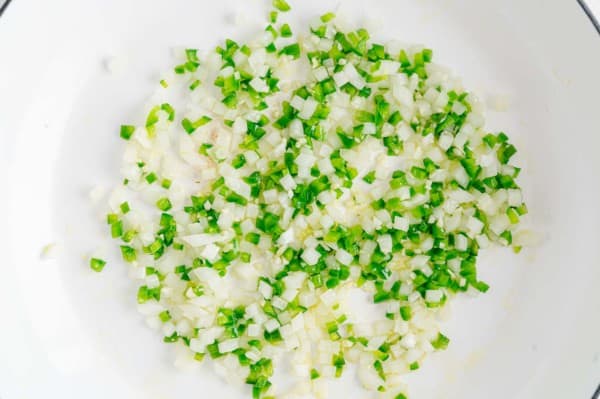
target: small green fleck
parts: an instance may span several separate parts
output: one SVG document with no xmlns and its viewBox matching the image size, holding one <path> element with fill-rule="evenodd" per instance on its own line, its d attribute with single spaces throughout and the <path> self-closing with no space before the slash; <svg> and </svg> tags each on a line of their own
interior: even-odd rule
<svg viewBox="0 0 600 399">
<path fill-rule="evenodd" d="M 137 257 L 135 249 L 129 246 L 122 245 L 121 247 L 120 245 L 121 252 L 123 259 L 127 262 L 131 262 L 136 261 Z"/>
<path fill-rule="evenodd" d="M 289 25 L 289 24 L 285 23 L 287 24 L 282 25 L 280 29 L 280 33 L 282 37 L 291 37 L 292 35 L 292 31 Z"/>
<path fill-rule="evenodd" d="M 149 185 L 153 183 L 158 179 L 155 173 L 154 172 L 150 172 L 145 178 L 145 179 Z"/>
<path fill-rule="evenodd" d="M 519 221 L 519 214 L 516 208 L 511 207 L 507 209 L 506 213 L 508 217 L 511 224 L 517 224 Z"/>
<path fill-rule="evenodd" d="M 244 155 L 245 154 L 238 154 L 232 161 L 232 165 L 235 169 L 239 169 L 245 165 L 246 163 L 246 159 Z"/>
<path fill-rule="evenodd" d="M 111 229 L 111 237 L 113 238 L 117 238 L 122 236 L 123 232 L 123 226 L 121 221 L 119 220 L 116 221 L 110 225 Z"/>
<path fill-rule="evenodd" d="M 111 225 L 119 220 L 117 214 L 114 214 L 110 213 L 112 214 L 107 214 L 107 219 L 106 217 L 107 223 L 107 224 Z"/>
<path fill-rule="evenodd" d="M 214 146 L 213 145 L 209 143 L 203 143 L 199 148 L 198 152 L 203 155 L 208 156 L 209 156 L 208 151 L 210 149 Z"/>
<path fill-rule="evenodd" d="M 172 205 L 169 199 L 165 197 L 159 199 L 156 204 L 159 209 L 163 211 L 167 211 L 172 208 Z"/>
<path fill-rule="evenodd" d="M 320 377 L 320 373 L 314 368 L 312 368 L 310 372 L 310 374 L 311 380 L 312 380 L 316 379 Z"/>
<path fill-rule="evenodd" d="M 166 178 L 161 181 L 161 187 L 166 188 L 164 189 L 168 189 L 170 188 L 172 183 L 170 179 L 166 179 Z"/>
<path fill-rule="evenodd" d="M 300 56 L 300 47 L 298 43 L 293 43 L 295 44 L 291 44 L 284 47 L 280 50 L 279 54 L 282 54 L 291 56 L 295 59 L 299 58 Z"/>
<path fill-rule="evenodd" d="M 101 272 L 106 264 L 106 261 L 103 260 L 98 258 L 91 258 L 90 261 L 90 267 L 93 271 L 97 272 Z"/>
<path fill-rule="evenodd" d="M 326 23 L 330 21 L 335 18 L 335 14 L 331 12 L 327 12 L 329 13 L 323 14 L 320 18 L 320 20 L 324 23 Z"/>
<path fill-rule="evenodd" d="M 191 85 L 190 83 L 189 89 L 192 91 L 196 89 L 201 83 L 201 81 L 196 79 Z"/>
<path fill-rule="evenodd" d="M 282 12 L 286 12 L 290 10 L 291 8 L 288 3 L 284 0 L 273 0 L 273 7 Z"/>
<path fill-rule="evenodd" d="M 435 340 L 431 342 L 432 346 L 436 349 L 441 350 L 443 350 L 447 348 L 450 341 L 446 336 L 441 333 L 438 333 L 438 335 Z"/>
<path fill-rule="evenodd" d="M 130 210 L 130 206 L 129 206 L 128 202 L 124 202 L 120 204 L 120 209 L 123 214 L 127 214 Z"/>
<path fill-rule="evenodd" d="M 247 241 L 257 246 L 260 241 L 260 234 L 254 232 L 250 232 L 246 234 L 245 239 Z"/>
<path fill-rule="evenodd" d="M 171 316 L 168 310 L 165 310 L 158 314 L 160 320 L 164 323 L 170 320 L 171 320 Z"/>
<path fill-rule="evenodd" d="M 120 130 L 120 137 L 126 140 L 129 140 L 133 134 L 135 130 L 135 126 L 129 125 L 121 125 Z"/>
<path fill-rule="evenodd" d="M 401 306 L 400 309 L 400 314 L 403 320 L 405 321 L 409 321 L 412 317 L 412 310 L 410 306 L 406 305 L 407 306 Z"/>
<path fill-rule="evenodd" d="M 363 179 L 366 183 L 371 184 L 375 181 L 376 177 L 375 175 L 375 171 L 371 171 L 363 177 Z"/>
<path fill-rule="evenodd" d="M 183 128 L 185 129 L 188 134 L 192 134 L 196 129 L 206 124 L 212 120 L 212 118 L 206 115 L 193 122 L 187 118 L 184 118 L 181 123 Z"/>
</svg>

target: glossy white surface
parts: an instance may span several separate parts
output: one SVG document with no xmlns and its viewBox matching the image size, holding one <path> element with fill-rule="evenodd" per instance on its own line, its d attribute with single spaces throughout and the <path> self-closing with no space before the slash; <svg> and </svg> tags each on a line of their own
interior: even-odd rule
<svg viewBox="0 0 600 399">
<path fill-rule="evenodd" d="M 93 186 L 114 184 L 122 148 L 118 138 L 118 124 L 142 117 L 137 113 L 157 82 L 160 72 L 171 66 L 169 48 L 179 45 L 206 48 L 229 36 L 240 38 L 259 27 L 260 17 L 266 13 L 266 1 L 128 1 L 14 0 L 0 22 L 0 167 L 2 223 L 0 246 L 2 257 L 0 284 L 0 398 L 121 398 L 248 397 L 248 389 L 228 386 L 219 381 L 208 367 L 188 373 L 173 368 L 174 351 L 146 326 L 135 310 L 135 291 L 109 244 L 106 257 L 112 261 L 100 276 L 87 268 L 86 256 L 103 242 L 104 228 L 87 196 Z M 524 167 L 522 178 L 533 224 L 543 237 L 541 245 L 517 255 L 499 250 L 485 252 L 480 259 L 480 274 L 493 288 L 480 298 L 462 298 L 452 305 L 452 316 L 445 326 L 452 341 L 449 349 L 430 358 L 409 381 L 411 398 L 589 398 L 600 380 L 600 214 L 599 210 L 600 86 L 600 38 L 576 3 L 567 1 L 512 0 L 494 2 L 471 0 L 382 0 L 365 7 L 358 1 L 343 2 L 348 15 L 359 20 L 367 14 L 382 30 L 375 36 L 425 44 L 434 49 L 435 59 L 464 77 L 465 85 L 486 98 L 506 94 L 510 100 L 508 112 L 488 112 L 488 129 L 506 131 L 521 149 L 515 160 Z M 300 22 L 335 8 L 336 1 L 291 1 Z M 337 384 L 330 397 L 366 397 L 351 384 Z M 40 250 L 51 241 L 61 247 L 55 259 L 41 260 Z M 112 75 L 103 66 L 108 58 L 121 64 Z M 237 17 L 251 22 L 239 28 L 230 23 Z"/>
<path fill-rule="evenodd" d="M 592 12 L 593 12 L 596 17 L 596 19 L 600 18 L 600 0 L 587 0 L 586 3 Z"/>
</svg>

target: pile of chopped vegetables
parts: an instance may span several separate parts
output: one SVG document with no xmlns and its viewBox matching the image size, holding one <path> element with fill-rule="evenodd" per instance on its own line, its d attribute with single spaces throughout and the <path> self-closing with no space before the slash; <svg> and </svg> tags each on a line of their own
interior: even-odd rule
<svg viewBox="0 0 600 399">
<path fill-rule="evenodd" d="M 207 358 L 226 370 L 228 378 L 249 384 L 253 398 L 266 398 L 292 392 L 327 397 L 327 379 L 340 377 L 350 363 L 356 364 L 359 380 L 367 390 L 379 391 L 383 397 L 405 398 L 403 375 L 417 369 L 429 353 L 446 348 L 450 341 L 439 329 L 437 319 L 440 308 L 458 292 L 488 290 L 488 285 L 477 277 L 476 261 L 479 250 L 495 244 L 520 250 L 519 221 L 527 212 L 516 178 L 521 170 L 509 163 L 516 150 L 505 134 L 486 132 L 480 104 L 446 68 L 432 63 L 432 50 L 423 47 L 373 43 L 366 29 L 343 31 L 334 13 L 323 14 L 307 33 L 298 36 L 283 19 L 290 7 L 284 0 L 275 0 L 267 27 L 257 40 L 244 44 L 229 40 L 212 51 L 181 50 L 181 62 L 161 81 L 143 124 L 121 126 L 120 135 L 126 144 L 122 170 L 124 181 L 111 194 L 107 219 L 111 236 L 120 242 L 121 255 L 140 284 L 137 296 L 139 309 L 164 336 L 164 341 L 182 347 L 198 363 Z M 293 384 L 279 385 L 273 375 L 286 359 L 291 365 Z M 366 303 L 370 319 L 363 317 L 355 304 L 358 297 Z M 100 272 L 107 262 L 93 257 L 90 268 Z"/>
</svg>

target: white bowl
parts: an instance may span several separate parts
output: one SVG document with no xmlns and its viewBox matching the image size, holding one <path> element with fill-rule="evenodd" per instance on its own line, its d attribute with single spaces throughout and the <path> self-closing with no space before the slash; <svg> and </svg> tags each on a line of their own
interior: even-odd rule
<svg viewBox="0 0 600 399">
<path fill-rule="evenodd" d="M 173 367 L 174 351 L 145 325 L 135 309 L 135 290 L 109 245 L 106 256 L 114 260 L 100 276 L 90 271 L 84 259 L 103 242 L 103 226 L 89 200 L 89 189 L 114 183 L 122 149 L 117 132 L 119 124 L 134 118 L 162 72 L 171 65 L 170 48 L 177 46 L 210 47 L 229 35 L 240 38 L 257 28 L 267 9 L 267 1 L 120 1 L 33 0 L 12 2 L 0 20 L 0 206 L 2 213 L 0 235 L 1 270 L 0 281 L 0 393 L 1 399 L 31 398 L 129 398 L 248 397 L 248 388 L 225 385 L 207 368 L 185 373 Z M 540 245 L 515 255 L 505 250 L 484 251 L 479 265 L 482 278 L 491 284 L 491 291 L 477 298 L 461 298 L 452 305 L 452 315 L 444 327 L 452 341 L 448 350 L 434 355 L 409 380 L 411 398 L 590 398 L 600 381 L 600 156 L 600 37 L 575 1 L 510 0 L 502 1 L 462 0 L 346 1 L 342 7 L 349 15 L 381 29 L 376 36 L 426 44 L 434 50 L 434 58 L 464 77 L 465 85 L 489 102 L 508 101 L 506 112 L 488 111 L 487 125 L 491 131 L 506 130 L 520 149 L 515 161 L 523 167 L 522 180 L 534 227 L 542 237 Z M 333 0 L 292 1 L 296 20 L 303 21 L 337 7 Z M 364 398 L 349 375 L 333 392 L 331 397 Z M 40 250 L 49 243 L 57 243 L 55 256 L 40 257 Z"/>
</svg>

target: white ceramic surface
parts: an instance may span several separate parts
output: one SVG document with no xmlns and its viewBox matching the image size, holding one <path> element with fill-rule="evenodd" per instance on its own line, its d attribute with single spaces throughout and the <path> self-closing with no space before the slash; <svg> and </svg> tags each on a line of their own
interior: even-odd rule
<svg viewBox="0 0 600 399">
<path fill-rule="evenodd" d="M 101 275 L 88 270 L 86 256 L 105 241 L 102 222 L 88 200 L 89 189 L 98 184 L 108 187 L 116 181 L 122 148 L 118 135 L 118 124 L 142 117 L 138 113 L 162 72 L 172 64 L 169 48 L 179 45 L 206 48 L 229 36 L 240 38 L 257 29 L 268 2 L 260 0 L 186 1 L 130 1 L 15 0 L 0 21 L 0 271 L 0 398 L 147 398 L 248 398 L 248 387 L 229 387 L 218 380 L 209 368 L 185 373 L 173 367 L 174 354 L 135 312 L 135 289 L 111 248 L 106 255 L 111 262 Z M 506 94 L 511 102 L 507 112 L 488 112 L 489 130 L 505 130 L 520 148 L 516 161 L 524 167 L 522 179 L 533 225 L 543 238 L 541 244 L 517 256 L 507 251 L 486 251 L 480 258 L 480 274 L 493 288 L 480 298 L 461 298 L 452 305 L 452 318 L 444 325 L 452 341 L 447 351 L 433 355 L 409 381 L 411 398 L 589 398 L 600 381 L 600 192 L 598 174 L 600 170 L 600 38 L 575 1 L 509 0 L 382 0 L 370 2 L 342 1 L 346 13 L 360 21 L 367 14 L 381 29 L 376 36 L 426 44 L 433 49 L 436 60 L 455 69 L 469 87 L 486 99 Z M 336 7 L 337 1 L 292 1 L 296 20 L 303 21 Z M 331 397 L 366 397 L 352 383 L 335 385 Z M 40 259 L 42 247 L 56 242 L 60 250 L 54 259 Z M 108 59 L 116 61 L 116 70 L 110 75 L 102 64 Z M 237 18 L 249 22 L 240 28 L 230 23 Z"/>
</svg>

